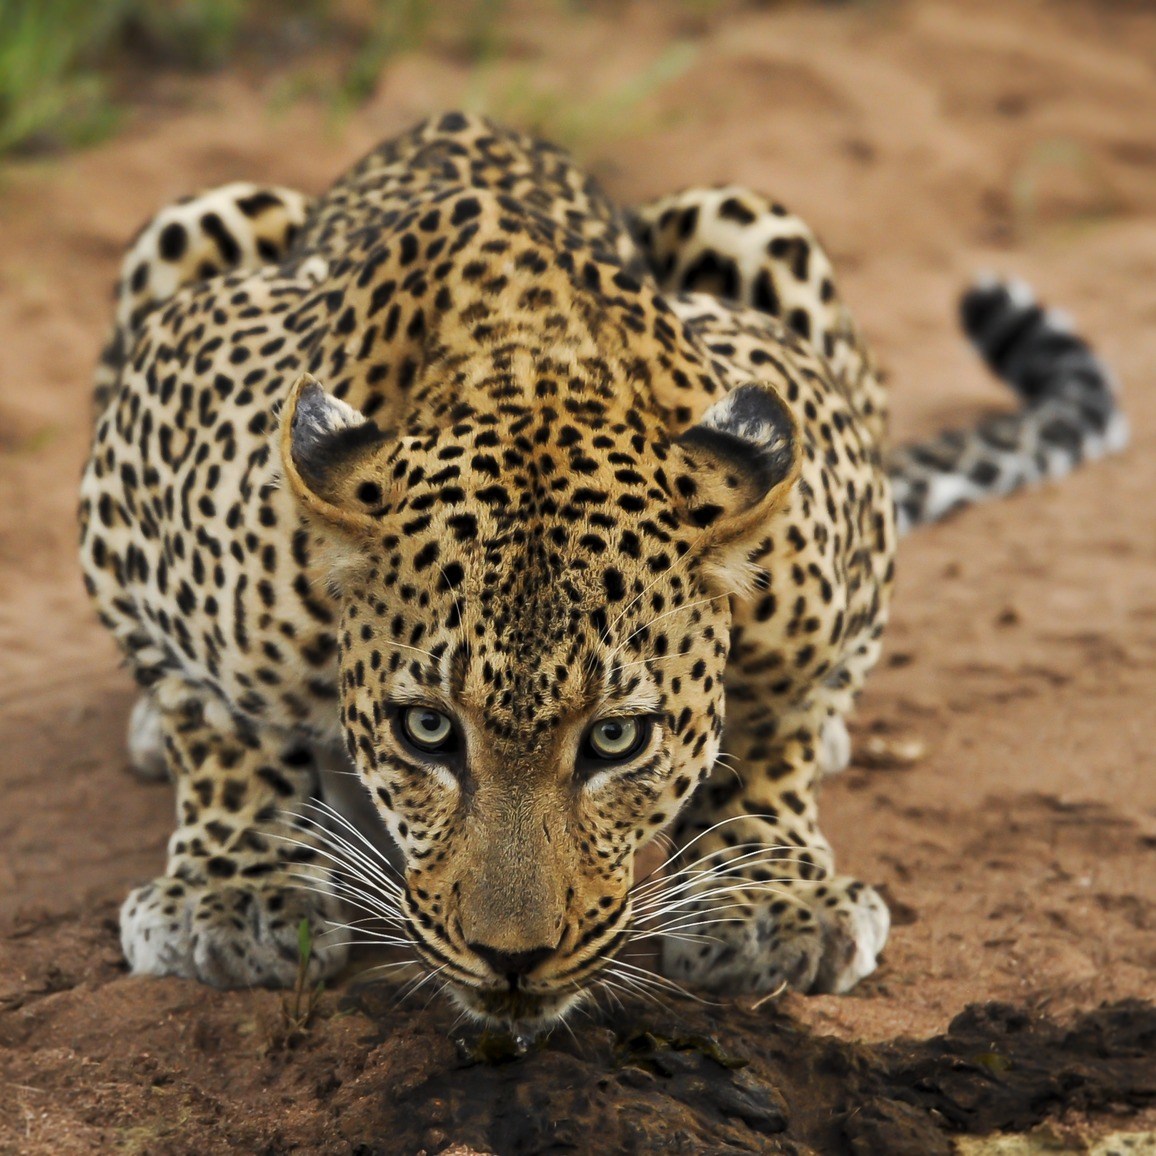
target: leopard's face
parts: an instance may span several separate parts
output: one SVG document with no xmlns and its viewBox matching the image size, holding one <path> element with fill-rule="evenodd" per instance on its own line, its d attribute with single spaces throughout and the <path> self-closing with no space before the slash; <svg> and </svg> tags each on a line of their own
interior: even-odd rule
<svg viewBox="0 0 1156 1156">
<path fill-rule="evenodd" d="M 358 546 L 336 565 L 343 591 L 340 655 L 342 718 L 351 755 L 406 860 L 402 911 L 409 936 L 423 960 L 449 981 L 464 1007 L 486 1018 L 534 1024 L 558 1018 L 631 936 L 635 853 L 668 823 L 715 763 L 722 730 L 731 605 L 713 553 L 702 548 L 717 502 L 691 503 L 704 474 L 679 446 L 642 436 L 625 423 L 548 438 L 528 429 L 522 456 L 492 478 L 487 427 L 467 424 L 423 438 L 387 439 L 342 413 L 318 391 L 306 398 L 333 439 L 324 467 L 289 473 L 305 504 L 323 500 Z M 297 423 L 316 420 L 308 407 Z"/>
<path fill-rule="evenodd" d="M 341 661 L 345 726 L 351 753 L 406 861 L 405 913 L 410 935 L 422 956 L 454 983 L 465 1005 L 487 1015 L 531 1018 L 561 1011 L 583 983 L 629 939 L 635 852 L 669 821 L 716 759 L 721 730 L 729 619 L 728 600 L 703 588 L 691 567 L 677 565 L 672 551 L 648 548 L 637 559 L 621 548 L 622 529 L 603 528 L 603 547 L 583 543 L 590 530 L 543 523 L 522 535 L 486 533 L 461 543 L 437 517 L 424 544 L 397 553 L 398 565 L 351 594 L 346 604 Z M 431 542 L 440 544 L 437 565 L 418 568 Z M 671 567 L 655 573 L 646 559 Z"/>
</svg>

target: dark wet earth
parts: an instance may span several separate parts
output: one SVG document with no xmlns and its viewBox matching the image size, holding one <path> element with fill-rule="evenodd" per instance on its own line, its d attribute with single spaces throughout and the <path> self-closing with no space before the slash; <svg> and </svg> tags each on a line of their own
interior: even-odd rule
<svg viewBox="0 0 1156 1156">
<path fill-rule="evenodd" d="M 363 1043 L 394 1041 L 379 1064 L 369 1057 L 357 1078 L 321 1096 L 329 1127 L 344 1138 L 379 1136 L 352 1148 L 365 1156 L 435 1151 L 449 1139 L 504 1156 L 537 1153 L 763 1153 L 928 1156 L 952 1152 L 951 1135 L 1026 1130 L 1064 1111 L 1123 1113 L 1156 1103 L 1156 1006 L 1134 1001 L 1104 1007 L 1062 1023 L 1003 1004 L 972 1005 L 939 1037 L 866 1047 L 812 1034 L 778 1011 L 680 1007 L 677 1014 L 631 1015 L 634 1009 L 558 1031 L 520 1057 L 498 1040 L 447 1034 L 442 1025 L 411 1023 L 407 1046 L 399 1047 L 393 989 L 369 988 L 344 998 L 341 1005 L 369 1018 Z"/>
</svg>

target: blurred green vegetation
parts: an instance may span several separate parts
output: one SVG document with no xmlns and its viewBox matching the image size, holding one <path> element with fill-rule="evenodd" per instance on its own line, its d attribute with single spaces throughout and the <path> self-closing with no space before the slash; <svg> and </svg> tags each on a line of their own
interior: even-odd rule
<svg viewBox="0 0 1156 1156">
<path fill-rule="evenodd" d="M 108 41 L 117 22 L 112 14 L 80 0 L 2 0 L 0 7 L 0 153 L 29 146 L 56 132 L 67 143 L 81 143 L 104 133 L 111 125 L 111 108 L 107 101 L 104 78 L 84 63 L 84 53 L 99 51 Z"/>
<path fill-rule="evenodd" d="M 477 59 L 493 53 L 505 0 L 203 0 L 0 0 L 0 154 L 41 151 L 89 143 L 108 133 L 116 123 L 127 79 L 147 68 L 216 69 L 235 60 L 242 50 L 282 36 L 285 27 L 293 26 L 304 45 L 326 45 L 344 50 L 340 74 L 324 94 L 338 112 L 348 111 L 369 97 L 390 57 L 422 46 L 436 19 L 454 23 L 458 48 Z"/>
<path fill-rule="evenodd" d="M 467 102 L 475 108 L 544 132 L 576 148 L 593 135 L 612 130 L 619 136 L 640 126 L 637 111 L 649 95 L 672 81 L 692 63 L 693 49 L 684 43 L 656 47 L 655 59 L 642 73 L 612 91 L 587 93 L 581 99 L 538 82 L 528 64 L 503 69 L 505 0 L 0 0 L 0 157 L 59 150 L 93 142 L 113 131 L 150 73 L 158 69 L 213 70 L 248 58 L 283 75 L 273 105 L 309 95 L 323 100 L 338 120 L 369 99 L 393 56 L 430 46 L 475 66 Z M 561 16 L 580 20 L 585 9 L 627 0 L 549 0 Z M 690 13 L 714 8 L 728 0 L 670 0 Z M 323 77 L 299 65 L 310 54 L 323 61 Z"/>
<path fill-rule="evenodd" d="M 664 46 L 642 70 L 618 85 L 607 90 L 585 91 L 579 99 L 574 93 L 540 84 L 529 67 L 519 68 L 502 76 L 484 64 L 475 72 L 474 82 L 462 103 L 469 111 L 482 113 L 540 135 L 562 145 L 581 157 L 596 143 L 643 134 L 654 125 L 646 115 L 646 100 L 680 78 L 698 58 L 698 46 L 685 40 L 676 40 Z"/>
<path fill-rule="evenodd" d="M 187 68 L 217 67 L 230 57 L 243 23 L 255 6 L 252 0 L 0 0 L 0 154 L 83 144 L 104 136 L 117 120 L 112 78 L 118 67 L 135 56 Z"/>
</svg>

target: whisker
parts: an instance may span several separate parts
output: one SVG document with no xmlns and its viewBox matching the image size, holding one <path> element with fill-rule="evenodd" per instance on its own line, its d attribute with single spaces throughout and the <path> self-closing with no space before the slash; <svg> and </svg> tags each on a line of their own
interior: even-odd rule
<svg viewBox="0 0 1156 1156">
<path fill-rule="evenodd" d="M 290 877 L 304 884 L 308 883 L 326 887 L 332 892 L 341 890 L 352 899 L 359 899 L 371 905 L 384 916 L 397 916 L 401 914 L 400 896 L 387 892 L 377 891 L 372 881 L 366 881 L 360 875 L 346 869 L 340 860 L 334 860 L 338 865 L 338 869 L 328 868 L 328 874 L 323 878 L 305 871 L 295 870 L 289 873 Z"/>
<path fill-rule="evenodd" d="M 575 1046 L 579 1046 L 578 1038 L 571 1025 L 565 1017 L 560 1021 L 562 1027 L 568 1032 Z M 571 1007 L 576 1011 L 581 1010 L 579 1005 L 576 1004 Z"/>
<path fill-rule="evenodd" d="M 395 1005 L 411 998 L 424 985 L 434 979 L 447 969 L 448 964 L 444 964 L 437 968 L 429 971 L 425 975 L 406 985 L 396 998 Z"/>
<path fill-rule="evenodd" d="M 427 1010 L 435 998 L 445 993 L 450 984 L 450 980 L 445 980 L 431 992 L 424 1005 L 422 1011 Z"/>
<path fill-rule="evenodd" d="M 665 663 L 677 660 L 687 661 L 687 655 L 674 651 L 661 655 L 654 655 L 621 663 L 615 663 L 613 667 L 614 671 L 622 671 L 639 666 L 660 666 Z M 701 602 L 687 603 L 687 605 L 701 605 Z M 649 626 L 652 622 L 646 622 L 643 627 Z M 650 621 L 657 622 L 658 617 Z M 682 608 L 675 608 L 676 611 Z"/>
<path fill-rule="evenodd" d="M 717 916 L 710 912 L 712 918 L 704 919 L 691 912 L 667 924 L 649 928 L 643 927 L 631 929 L 630 939 L 632 941 L 665 936 L 671 931 L 683 932 L 717 924 L 731 924 L 743 921 L 740 916 Z M 724 906 L 721 910 L 729 909 Z M 681 922 L 684 918 L 688 922 Z M 735 907 L 742 905 L 729 905 Z"/>
<path fill-rule="evenodd" d="M 374 862 L 366 858 L 362 852 L 332 832 L 320 832 L 316 843 L 294 840 L 278 832 L 277 837 L 288 844 L 309 850 L 326 858 L 340 869 L 369 885 L 382 887 L 386 893 L 398 898 L 403 892 L 401 885 L 386 876 Z"/>
<path fill-rule="evenodd" d="M 436 665 L 438 661 L 437 657 L 430 651 L 412 645 L 401 643 L 391 639 L 386 645 L 415 652 L 428 658 Z"/>
<path fill-rule="evenodd" d="M 370 916 L 376 919 L 383 919 L 383 913 L 374 908 L 366 905 L 346 896 L 340 896 L 343 902 L 357 909 L 365 912 Z M 302 881 L 302 877 L 297 877 L 298 886 L 301 890 L 310 891 L 326 898 L 334 898 L 334 893 L 332 889 L 306 885 Z"/>
<path fill-rule="evenodd" d="M 724 859 L 716 854 L 700 857 L 671 874 L 647 881 L 646 885 L 636 885 L 631 890 L 631 896 L 636 901 L 647 901 L 654 895 L 713 876 L 733 875 L 737 864 L 745 868 L 757 866 L 761 863 L 790 863 L 798 861 L 797 848 L 770 848 L 758 843 L 748 843 L 726 848 L 727 854 L 750 848 L 730 859 Z"/>
<path fill-rule="evenodd" d="M 380 939 L 372 938 L 366 939 L 352 938 L 333 942 L 327 946 L 336 947 L 353 947 L 357 946 L 399 948 L 411 946 L 407 941 L 395 939 Z M 409 963 L 413 961 L 403 961 Z"/>
<path fill-rule="evenodd" d="M 350 929 L 361 928 L 372 931 L 370 924 L 375 924 L 387 921 L 377 916 L 367 916 L 363 918 L 352 919 L 347 925 Z"/>
<path fill-rule="evenodd" d="M 711 914 L 748 905 L 752 891 L 761 894 L 782 896 L 788 894 L 783 889 L 764 883 L 755 885 L 713 889 L 700 895 L 696 893 L 683 897 L 677 902 L 666 905 L 636 917 L 636 922 L 644 926 L 656 920 L 672 916 L 677 919 L 696 914 Z M 719 904 L 713 900 L 730 898 L 740 896 L 736 903 Z"/>
<path fill-rule="evenodd" d="M 300 885 L 319 894 L 328 894 L 337 897 L 373 918 L 382 922 L 400 925 L 405 922 L 404 915 L 393 898 L 357 885 L 356 877 L 342 877 L 335 874 L 322 881 L 303 874 L 295 874 L 291 876 Z"/>
<path fill-rule="evenodd" d="M 680 886 L 687 881 L 701 881 L 702 876 L 712 874 L 727 874 L 735 864 L 742 862 L 752 865 L 749 860 L 759 855 L 766 855 L 766 862 L 781 862 L 788 863 L 797 861 L 801 849 L 788 845 L 768 845 L 758 842 L 749 842 L 721 848 L 692 860 L 677 870 L 674 874 L 655 877 L 659 868 L 631 887 L 630 894 L 634 900 L 648 900 L 655 891 L 668 887 Z M 745 848 L 753 848 L 740 856 L 730 859 L 719 858 Z M 721 860 L 705 868 L 696 865 Z M 676 853 L 664 866 L 678 857 Z"/>
<path fill-rule="evenodd" d="M 459 623 L 464 623 L 464 617 L 461 603 L 457 588 L 453 586 L 444 568 L 439 561 L 435 561 L 446 585 L 447 589 L 453 590 L 453 599 L 457 616 Z"/>
<path fill-rule="evenodd" d="M 621 1011 L 626 1011 L 621 998 L 617 993 L 621 993 L 629 997 L 642 997 L 655 1004 L 664 1010 L 668 1010 L 663 1002 L 647 992 L 641 992 L 633 989 L 631 985 L 626 984 L 622 977 L 618 976 L 613 980 L 604 975 L 598 979 L 599 986 L 613 998 Z"/>
<path fill-rule="evenodd" d="M 682 846 L 666 860 L 651 871 L 643 879 L 638 881 L 635 886 L 640 886 L 655 876 L 659 872 L 676 860 L 698 841 L 721 827 L 733 822 L 743 821 L 762 818 L 770 820 L 772 816 L 749 815 L 743 814 L 728 817 L 718 821 L 702 831 Z"/>
<path fill-rule="evenodd" d="M 597 987 L 591 989 L 607 995 L 608 999 L 612 1000 L 620 1011 L 625 1010 L 622 1000 L 614 990 L 611 990 L 612 986 L 605 977 L 600 977 L 597 981 Z"/>
<path fill-rule="evenodd" d="M 305 809 L 313 810 L 334 821 L 351 833 L 357 841 L 369 851 L 371 858 L 375 859 L 400 878 L 404 876 L 386 853 L 370 839 L 343 813 L 323 800 L 311 800 L 305 803 Z M 349 842 L 344 837 L 323 827 L 327 834 L 332 834 L 346 843 Z"/>
<path fill-rule="evenodd" d="M 639 593 L 624 606 L 607 629 L 612 633 L 636 604 L 648 593 L 661 583 L 665 581 L 669 582 L 672 577 L 677 571 L 677 566 L 658 573 Z M 683 556 L 678 561 L 689 560 L 689 554 Z"/>
<path fill-rule="evenodd" d="M 783 887 L 789 885 L 792 880 L 788 877 L 772 878 L 755 880 L 744 876 L 731 876 L 720 873 L 704 874 L 699 877 L 682 882 L 666 891 L 656 893 L 648 898 L 647 902 L 634 906 L 633 913 L 635 919 L 653 919 L 662 913 L 693 907 L 710 906 L 704 902 L 717 897 L 724 897 L 755 893 L 781 894 Z M 752 866 L 760 866 L 764 860 L 755 860 Z"/>
<path fill-rule="evenodd" d="M 721 769 L 729 773 L 740 787 L 744 785 L 744 781 L 738 767 L 742 760 L 725 752 L 720 752 L 716 756 L 715 763 L 712 769 L 712 778 L 715 769 Z"/>
<path fill-rule="evenodd" d="M 581 987 L 576 981 L 571 981 L 570 985 L 574 990 L 576 1001 L 571 1006 L 574 1013 L 582 1015 L 589 1020 L 593 1018 L 586 1004 L 589 1000 L 597 1006 L 597 993 L 590 987 Z"/>
<path fill-rule="evenodd" d="M 620 969 L 626 968 L 630 975 L 635 977 L 637 981 L 645 985 L 649 984 L 661 989 L 670 991 L 696 1002 L 705 1003 L 710 1002 L 692 993 L 668 977 L 618 958 L 609 965 L 612 972 L 624 980 L 629 977 L 621 973 Z"/>
<path fill-rule="evenodd" d="M 730 597 L 721 593 L 681 604 L 653 617 L 649 618 L 617 644 L 625 648 L 636 636 L 667 617 L 712 602 L 721 597 Z M 684 655 L 674 653 L 661 656 L 656 656 L 615 663 L 610 668 L 613 672 L 620 673 L 633 667 L 655 665 L 678 659 L 686 660 Z M 587 674 L 592 673 L 598 656 L 592 653 L 587 659 Z M 625 614 L 625 610 L 615 621 L 614 626 L 618 625 Z M 653 583 L 634 600 L 643 596 L 655 584 Z M 669 577 L 671 571 L 667 571 L 662 577 Z"/>
<path fill-rule="evenodd" d="M 359 936 L 365 937 L 359 941 L 368 945 L 392 947 L 410 950 L 413 946 L 412 941 L 403 932 L 381 931 L 365 928 L 352 927 L 344 924 L 330 923 L 326 931 L 326 935 L 335 935 L 343 931 Z"/>
<path fill-rule="evenodd" d="M 325 774 L 330 774 L 343 775 L 361 779 L 360 772 L 355 769 L 347 769 L 331 766 L 327 764 L 325 767 Z"/>
<path fill-rule="evenodd" d="M 279 835 L 283 842 L 308 849 L 326 860 L 331 866 L 310 868 L 303 866 L 292 874 L 297 882 L 320 894 L 332 895 L 375 919 L 397 927 L 405 926 L 400 901 L 405 893 L 401 885 L 382 871 L 383 865 L 395 870 L 383 853 L 335 809 L 323 803 L 309 803 L 307 807 L 327 819 L 335 820 L 355 835 L 362 847 L 323 825 L 311 826 L 304 832 L 297 816 L 291 818 L 292 829 L 310 835 L 309 843 Z M 371 853 L 367 856 L 362 845 Z"/>
<path fill-rule="evenodd" d="M 676 984 L 664 985 L 650 985 L 647 981 L 637 977 L 616 973 L 615 978 L 626 985 L 631 990 L 644 998 L 648 997 L 665 1009 L 670 1010 L 665 1000 L 671 996 L 677 996 L 704 1006 L 719 1006 L 717 1002 L 699 996 Z"/>
<path fill-rule="evenodd" d="M 624 990 L 633 995 L 655 1005 L 665 1011 L 670 1011 L 670 1006 L 664 997 L 668 994 L 665 989 L 652 987 L 641 981 L 637 977 L 619 972 L 614 972 L 614 980 L 604 982 L 616 982 L 624 986 Z M 687 994 L 688 998 L 695 999 L 688 993 L 678 992 L 674 994 Z M 706 1000 L 696 1000 L 705 1004 Z"/>
<path fill-rule="evenodd" d="M 402 918 L 401 896 L 378 889 L 372 881 L 366 881 L 357 873 L 337 867 L 327 867 L 314 872 L 295 869 L 288 874 L 300 885 L 308 886 L 315 890 L 320 889 L 333 893 L 340 891 L 352 900 L 369 906 L 374 913 L 386 918 Z M 320 875 L 320 870 L 324 870 L 326 874 Z"/>
<path fill-rule="evenodd" d="M 342 923 L 330 920 L 328 925 L 331 930 L 343 930 L 358 934 L 364 934 L 383 941 L 390 940 L 406 946 L 411 946 L 411 941 L 398 935 L 394 930 L 380 931 L 364 925 L 366 921 L 355 921 L 351 923 Z"/>
<path fill-rule="evenodd" d="M 673 931 L 667 930 L 660 933 L 649 932 L 630 936 L 630 942 L 641 941 L 655 938 L 668 939 L 689 944 L 713 943 L 720 944 L 724 942 L 720 937 L 691 931 Z"/>
<path fill-rule="evenodd" d="M 333 865 L 311 865 L 309 870 L 303 869 L 301 865 L 296 866 L 293 872 L 297 877 L 315 882 L 334 882 L 341 881 L 351 885 L 370 889 L 365 895 L 374 897 L 375 901 L 399 911 L 404 894 L 400 888 L 388 888 L 383 886 L 384 880 L 369 878 L 358 869 L 358 864 L 318 848 L 319 853 Z"/>
<path fill-rule="evenodd" d="M 405 926 L 404 921 L 365 902 L 360 901 L 355 895 L 349 892 L 317 891 L 316 889 L 306 888 L 320 894 L 335 895 L 347 907 L 364 913 L 366 917 L 364 923 L 384 924 L 391 933 L 403 931 Z M 368 932 L 374 931 L 367 925 L 364 929 Z"/>
<path fill-rule="evenodd" d="M 651 885 L 643 892 L 631 895 L 636 910 L 645 908 L 683 891 L 722 880 L 756 882 L 785 882 L 786 878 L 763 880 L 753 878 L 746 872 L 766 866 L 798 862 L 798 857 L 793 854 L 767 854 L 765 848 L 757 847 L 756 849 L 705 868 L 688 868 L 654 882 L 665 885 Z"/>
<path fill-rule="evenodd" d="M 355 978 L 353 989 L 360 985 L 364 978 L 378 972 L 404 967 L 425 967 L 419 959 L 413 958 L 404 960 L 388 962 L 372 965 L 359 972 Z"/>
</svg>

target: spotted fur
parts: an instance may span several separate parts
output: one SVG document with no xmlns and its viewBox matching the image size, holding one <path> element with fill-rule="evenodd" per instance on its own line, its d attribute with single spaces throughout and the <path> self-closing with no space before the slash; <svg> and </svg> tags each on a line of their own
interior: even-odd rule
<svg viewBox="0 0 1156 1156">
<path fill-rule="evenodd" d="M 964 329 L 992 370 L 1012 388 L 1021 404 L 1017 411 L 993 415 L 971 430 L 946 432 L 930 442 L 896 450 L 888 461 L 900 532 L 936 520 L 961 507 L 1067 475 L 1077 465 L 1123 449 L 1128 442 L 1128 426 L 1111 373 L 1062 314 L 1041 307 L 1026 284 L 988 279 L 976 285 L 960 302 Z"/>
<path fill-rule="evenodd" d="M 871 887 L 839 873 L 816 820 L 815 781 L 849 757 L 844 717 L 881 649 L 897 533 L 885 452 L 885 393 L 813 234 L 778 205 L 743 189 L 693 190 L 624 214 L 560 151 L 477 118 L 448 113 L 375 150 L 314 204 L 286 190 L 227 185 L 161 211 L 126 256 L 115 329 L 98 375 L 96 432 L 82 491 L 83 560 L 89 590 L 145 690 L 129 738 L 141 771 L 166 769 L 176 783 L 178 818 L 165 875 L 131 893 L 122 910 L 122 944 L 135 972 L 193 976 L 217 985 L 292 982 L 300 920 L 316 927 L 315 974 L 338 970 L 345 948 L 320 934 L 346 898 L 366 902 L 374 881 L 345 885 L 328 869 L 333 842 L 318 825 L 319 798 L 369 806 L 368 838 L 397 856 L 405 883 L 377 888 L 417 953 L 478 1016 L 532 1022 L 558 1017 L 664 911 L 664 969 L 678 980 L 729 991 L 845 990 L 873 969 L 888 932 L 888 910 Z M 676 884 L 664 907 L 634 874 L 635 854 L 662 830 L 673 840 Z M 592 726 L 625 717 L 646 739 L 626 760 L 609 766 L 588 753 Z M 432 758 L 403 732 L 410 707 L 452 720 L 455 746 Z"/>
</svg>

